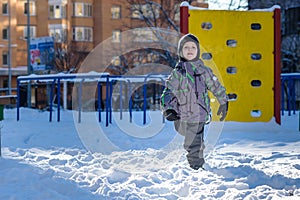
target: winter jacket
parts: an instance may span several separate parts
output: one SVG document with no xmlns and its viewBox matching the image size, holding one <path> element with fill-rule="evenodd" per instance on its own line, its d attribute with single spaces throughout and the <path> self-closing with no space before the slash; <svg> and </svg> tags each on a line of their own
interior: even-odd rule
<svg viewBox="0 0 300 200">
<path fill-rule="evenodd" d="M 200 59 L 195 60 L 197 61 L 192 62 L 184 61 L 180 61 L 171 73 L 167 79 L 165 84 L 165 88 L 161 97 L 161 109 L 164 114 L 166 110 L 171 109 L 175 110 L 182 121 L 193 122 L 207 122 L 210 118 L 210 114 L 211 110 L 210 105 L 210 99 L 208 95 L 208 89 L 215 96 L 220 104 L 227 104 L 227 97 L 225 88 L 221 85 L 217 77 L 215 76 L 210 68 L 206 67 Z"/>
</svg>

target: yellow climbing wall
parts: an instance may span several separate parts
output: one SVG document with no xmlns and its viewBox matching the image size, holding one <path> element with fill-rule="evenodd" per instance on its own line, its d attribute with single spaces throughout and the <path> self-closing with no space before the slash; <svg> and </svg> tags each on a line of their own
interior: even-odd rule
<svg viewBox="0 0 300 200">
<path fill-rule="evenodd" d="M 212 68 L 214 72 L 225 86 L 230 98 L 228 115 L 225 121 L 237 121 L 246 122 L 261 121 L 265 122 L 270 120 L 273 116 L 274 112 L 274 95 L 273 91 L 274 83 L 274 20 L 273 18 L 274 12 L 270 11 L 234 11 L 212 10 L 189 10 L 189 33 L 195 34 L 199 39 L 201 47 L 201 57 L 206 65 Z M 215 114 L 219 105 L 212 96 L 213 121 L 217 119 Z"/>
</svg>

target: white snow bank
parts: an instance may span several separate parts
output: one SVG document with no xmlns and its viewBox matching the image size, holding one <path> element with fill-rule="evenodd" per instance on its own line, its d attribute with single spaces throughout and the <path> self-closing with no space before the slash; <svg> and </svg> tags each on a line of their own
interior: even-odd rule
<svg viewBox="0 0 300 200">
<path fill-rule="evenodd" d="M 143 146 L 133 145 L 134 138 L 122 136 L 122 131 L 115 126 L 115 122 L 106 128 L 102 123 L 100 126 L 107 129 L 107 133 L 117 135 L 109 139 L 113 140 L 119 137 L 120 143 L 126 143 L 126 148 L 107 154 L 89 152 L 82 144 L 75 128 L 71 112 L 67 111 L 62 112 L 61 122 L 48 122 L 48 113 L 22 108 L 22 117 L 20 121 L 16 121 L 16 109 L 5 109 L 5 118 L 2 122 L 2 158 L 0 158 L 0 199 L 64 199 L 68 200 L 79 199 L 132 199 L 233 199 L 293 199 L 300 198 L 300 133 L 298 129 L 298 114 L 290 116 L 285 115 L 282 119 L 282 126 L 277 125 L 273 120 L 267 123 L 248 123 L 226 122 L 218 142 L 213 151 L 206 155 L 206 171 L 194 171 L 189 168 L 185 158 L 185 153 L 182 147 L 182 137 L 175 134 L 172 123 L 167 122 L 161 133 L 160 140 L 152 141 L 152 143 L 166 142 L 163 136 L 170 137 L 170 132 L 177 137 L 172 142 L 172 147 L 164 148 L 162 144 L 153 145 L 147 143 L 147 138 L 143 138 Z"/>
</svg>

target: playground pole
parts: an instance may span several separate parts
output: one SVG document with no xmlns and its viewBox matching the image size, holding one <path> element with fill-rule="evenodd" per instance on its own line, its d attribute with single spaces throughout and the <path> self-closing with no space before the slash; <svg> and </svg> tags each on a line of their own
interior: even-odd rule
<svg viewBox="0 0 300 200">
<path fill-rule="evenodd" d="M 2 123 L 0 123 L 0 157 L 2 157 L 2 150 L 1 152 L 2 146 L 1 133 L 2 127 Z"/>
</svg>

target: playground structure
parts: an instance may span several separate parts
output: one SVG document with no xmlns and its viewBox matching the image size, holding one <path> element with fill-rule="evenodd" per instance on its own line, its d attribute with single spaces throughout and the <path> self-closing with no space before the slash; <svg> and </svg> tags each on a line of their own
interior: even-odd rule
<svg viewBox="0 0 300 200">
<path fill-rule="evenodd" d="M 65 103 L 66 99 L 66 85 L 67 81 L 75 83 L 73 89 L 73 109 L 78 111 L 78 122 L 81 123 L 81 115 L 83 107 L 83 103 L 84 95 L 82 95 L 84 90 L 82 85 L 85 83 L 91 83 L 96 85 L 96 91 L 87 91 L 88 93 L 95 92 L 97 104 L 97 106 L 93 107 L 98 113 L 98 119 L 101 123 L 101 113 L 105 112 L 106 127 L 112 122 L 112 112 L 117 110 L 120 114 L 120 119 L 122 119 L 123 111 L 128 111 L 130 122 L 132 122 L 132 112 L 134 108 L 133 105 L 134 101 L 136 100 L 141 101 L 143 116 L 143 124 L 146 124 L 146 112 L 149 107 L 149 98 L 151 99 L 153 105 L 159 105 L 159 98 L 163 89 L 164 81 L 167 75 L 153 74 L 134 76 L 120 76 L 110 75 L 106 73 L 87 73 L 83 74 L 61 74 L 30 76 L 20 76 L 17 80 L 17 120 L 20 120 L 20 89 L 22 84 L 29 85 L 34 84 L 36 82 L 42 83 L 43 82 L 51 85 L 50 89 L 49 112 L 49 121 L 52 122 L 54 106 L 53 102 L 55 94 L 56 95 L 57 103 L 57 121 L 60 121 L 61 99 L 62 95 Z M 134 95 L 136 90 L 134 83 L 138 83 L 137 85 L 142 87 L 142 97 L 135 100 Z M 148 90 L 149 86 L 153 87 L 151 96 L 149 97 Z M 61 90 L 62 84 L 64 89 Z M 125 86 L 128 88 L 124 90 Z M 156 88 L 159 87 L 160 91 Z M 62 90 L 64 94 L 61 94 Z"/>
<path fill-rule="evenodd" d="M 268 121 L 274 116 L 277 123 L 281 124 L 280 115 L 280 44 L 281 40 L 280 21 L 280 8 L 276 6 L 270 9 L 250 11 L 234 11 L 214 10 L 200 9 L 196 7 L 189 6 L 185 1 L 180 8 L 180 26 L 182 34 L 191 33 L 195 35 L 199 38 L 201 47 L 201 57 L 206 65 L 213 69 L 215 73 L 225 86 L 227 90 L 230 102 L 228 115 L 226 120 L 231 121 L 251 122 L 260 121 L 264 122 Z M 212 101 L 212 105 L 217 103 Z"/>
</svg>

